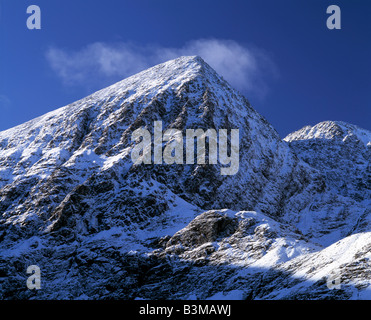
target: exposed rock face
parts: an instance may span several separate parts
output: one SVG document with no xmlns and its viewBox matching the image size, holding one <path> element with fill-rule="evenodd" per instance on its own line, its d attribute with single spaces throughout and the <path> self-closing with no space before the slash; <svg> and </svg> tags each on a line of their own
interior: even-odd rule
<svg viewBox="0 0 371 320">
<path fill-rule="evenodd" d="M 216 241 L 218 238 L 222 238 L 232 233 L 236 230 L 237 226 L 237 222 L 233 219 L 227 216 L 224 216 L 218 213 L 212 211 L 210 212 L 206 212 L 202 214 L 197 217 L 185 228 L 176 233 L 168 242 L 167 247 L 171 246 L 178 243 L 183 247 L 192 248 L 197 247 L 205 243 L 212 242 Z"/>
<path fill-rule="evenodd" d="M 72 104 L 17 127 L 0 133 L 0 297 L 4 299 L 62 299 L 207 298 L 211 297 L 252 299 L 309 298 L 337 297 L 346 299 L 368 295 L 368 254 L 371 187 L 370 160 L 370 132 L 345 123 L 329 122 L 303 128 L 282 140 L 268 122 L 253 109 L 247 100 L 220 77 L 200 57 L 182 57 L 149 69 Z M 239 129 L 239 171 L 233 176 L 220 175 L 221 164 L 164 164 L 134 165 L 130 156 L 134 146 L 130 134 L 141 126 L 152 133 L 154 121 L 162 120 L 163 130 L 210 129 Z M 29 291 L 26 286 L 26 268 L 32 264 L 38 265 L 42 272 L 42 290 Z M 342 290 L 340 295 L 326 286 L 326 278 L 335 269 L 341 273 Z"/>
</svg>

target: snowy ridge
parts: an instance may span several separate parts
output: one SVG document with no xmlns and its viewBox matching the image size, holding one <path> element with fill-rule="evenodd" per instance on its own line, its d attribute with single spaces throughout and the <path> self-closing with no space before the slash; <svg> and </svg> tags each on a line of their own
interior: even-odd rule
<svg viewBox="0 0 371 320">
<path fill-rule="evenodd" d="M 326 139 L 330 140 L 335 139 L 341 139 L 342 141 L 346 141 L 353 138 L 353 137 L 361 142 L 366 146 L 371 146 L 371 132 L 354 125 L 340 121 L 325 121 L 313 126 L 306 126 L 299 130 L 289 134 L 289 135 L 283 139 L 288 142 L 299 140 L 322 139 Z"/>
</svg>

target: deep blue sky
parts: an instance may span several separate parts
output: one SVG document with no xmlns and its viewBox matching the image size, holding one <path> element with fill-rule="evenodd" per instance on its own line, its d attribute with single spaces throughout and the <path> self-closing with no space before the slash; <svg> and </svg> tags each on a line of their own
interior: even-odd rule
<svg viewBox="0 0 371 320">
<path fill-rule="evenodd" d="M 245 94 L 256 110 L 268 119 L 282 136 L 305 125 L 327 120 L 340 120 L 352 123 L 371 130 L 371 1 L 367 0 L 280 0 L 243 0 L 239 1 L 223 0 L 146 0 L 125 1 L 119 0 L 26 0 L 1 0 L 0 26 L 0 130 L 7 129 L 86 96 L 99 87 L 65 84 L 46 59 L 46 52 L 51 48 L 57 48 L 66 52 L 78 52 L 94 43 L 134 43 L 137 47 L 150 45 L 168 48 L 182 48 L 187 42 L 202 39 L 232 40 L 243 47 L 256 49 L 266 55 L 276 71 L 262 75 L 267 91 L 263 95 L 239 88 Z M 31 3 L 40 6 L 42 15 L 42 30 L 28 30 L 26 26 L 26 9 Z M 326 7 L 334 3 L 341 8 L 342 30 L 328 30 L 326 26 Z M 112 84 L 108 79 L 101 84 L 105 86 Z"/>
</svg>

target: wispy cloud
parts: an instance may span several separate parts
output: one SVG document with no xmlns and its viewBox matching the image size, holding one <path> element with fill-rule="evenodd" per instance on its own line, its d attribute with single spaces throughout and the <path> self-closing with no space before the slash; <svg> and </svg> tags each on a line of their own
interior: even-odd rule
<svg viewBox="0 0 371 320">
<path fill-rule="evenodd" d="M 66 85 L 81 86 L 96 89 L 122 79 L 154 65 L 183 55 L 199 55 L 234 87 L 248 94 L 252 93 L 257 96 L 264 96 L 268 90 L 267 80 L 278 73 L 275 65 L 266 53 L 256 48 L 249 48 L 231 40 L 205 39 L 199 39 L 187 43 L 179 48 L 164 47 L 156 45 L 141 46 L 133 43 L 93 43 L 77 51 L 70 51 L 50 46 L 46 53 L 46 57 L 51 67 Z"/>
<path fill-rule="evenodd" d="M 9 109 L 11 105 L 11 101 L 10 100 L 6 95 L 0 94 L 0 109 Z"/>
</svg>

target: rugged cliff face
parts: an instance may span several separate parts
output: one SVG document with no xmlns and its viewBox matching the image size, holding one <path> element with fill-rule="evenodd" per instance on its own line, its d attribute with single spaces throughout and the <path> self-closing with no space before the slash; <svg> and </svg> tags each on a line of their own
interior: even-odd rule
<svg viewBox="0 0 371 320">
<path fill-rule="evenodd" d="M 325 279 L 335 267 L 329 253 L 345 251 L 351 243 L 355 255 L 343 260 L 342 298 L 351 298 L 358 294 L 367 294 L 366 285 L 369 280 L 366 266 L 359 266 L 355 275 L 347 276 L 355 262 L 367 260 L 370 200 L 370 132 L 345 123 L 330 122 L 297 131 L 282 140 L 268 122 L 253 109 L 247 100 L 219 76 L 200 57 L 181 57 L 144 71 L 72 104 L 0 134 L 0 297 L 7 299 L 27 298 L 58 299 L 210 298 L 318 298 L 340 294 L 327 288 Z M 221 164 L 133 164 L 131 154 L 135 145 L 131 133 L 141 127 L 152 133 L 154 121 L 162 121 L 162 130 L 213 129 L 239 129 L 239 171 L 233 175 L 220 175 Z M 32 264 L 38 265 L 42 273 L 42 289 L 34 292 L 26 288 L 26 268 Z M 172 140 L 163 142 L 163 148 L 171 144 Z M 361 282 L 360 290 L 353 287 Z"/>
<path fill-rule="evenodd" d="M 312 127 L 308 126 L 288 135 L 284 140 L 288 142 L 298 155 L 302 159 L 313 167 L 319 170 L 325 177 L 327 185 L 339 194 L 353 199 L 357 201 L 363 201 L 371 198 L 371 136 L 369 131 L 363 129 L 353 125 L 338 121 L 325 121 Z"/>
<path fill-rule="evenodd" d="M 320 171 L 326 185 L 326 192 L 319 196 L 314 198 L 308 209 L 301 214 L 300 226 L 303 232 L 314 235 L 317 239 L 325 244 L 331 243 L 353 233 L 369 231 L 370 225 L 371 173 L 371 136 L 370 132 L 353 125 L 342 122 L 326 121 L 312 127 L 308 126 L 288 135 L 285 139 L 300 158 L 314 168 Z"/>
</svg>

